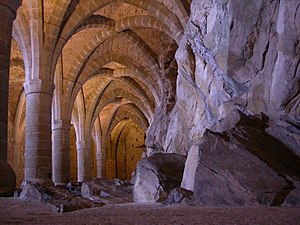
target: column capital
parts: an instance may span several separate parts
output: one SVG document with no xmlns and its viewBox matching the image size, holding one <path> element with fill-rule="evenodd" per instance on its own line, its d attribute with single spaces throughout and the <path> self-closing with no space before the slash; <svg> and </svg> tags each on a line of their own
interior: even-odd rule
<svg viewBox="0 0 300 225">
<path fill-rule="evenodd" d="M 71 127 L 70 123 L 71 121 L 67 119 L 57 119 L 53 121 L 52 122 L 52 131 L 55 130 L 63 129 L 64 130 L 70 130 L 70 125 Z"/>
<path fill-rule="evenodd" d="M 11 11 L 14 16 L 15 19 L 16 17 L 16 13 L 18 9 L 22 4 L 22 0 L 0 0 L 0 6 L 3 6 L 7 8 Z"/>
<path fill-rule="evenodd" d="M 26 81 L 24 84 L 25 94 L 26 96 L 33 93 L 42 93 L 47 94 L 52 96 L 53 95 L 54 87 L 55 87 L 53 82 L 52 81 L 42 80 L 29 80 L 31 81 Z"/>
</svg>

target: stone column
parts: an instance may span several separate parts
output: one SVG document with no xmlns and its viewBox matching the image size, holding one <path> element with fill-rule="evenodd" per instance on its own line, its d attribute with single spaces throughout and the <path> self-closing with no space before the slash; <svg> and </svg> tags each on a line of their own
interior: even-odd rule
<svg viewBox="0 0 300 225">
<path fill-rule="evenodd" d="M 102 153 L 102 152 L 98 152 L 98 147 L 97 149 L 96 157 L 97 167 L 97 178 L 105 178 L 106 163 L 104 162 L 106 162 L 105 158 L 105 154 Z M 100 150 L 101 151 L 101 147 Z"/>
<path fill-rule="evenodd" d="M 0 0 L 0 25 L 1 29 L 0 36 L 0 160 L 7 161 L 7 134 L 8 112 L 8 96 L 9 78 L 10 58 L 12 31 L 13 20 L 15 19 L 17 10 L 21 4 L 21 0 Z"/>
<path fill-rule="evenodd" d="M 26 120 L 25 143 L 25 180 L 38 181 L 51 181 L 51 119 L 51 114 L 52 96 L 54 88 L 53 83 L 49 81 L 39 80 L 29 80 L 24 85 L 26 97 Z"/>
<path fill-rule="evenodd" d="M 106 151 L 102 151 L 101 136 L 100 120 L 99 122 L 98 118 L 95 122 L 95 128 L 94 132 L 96 144 L 96 155 L 97 173 L 97 178 L 104 178 L 105 176 L 105 167 Z"/>
<path fill-rule="evenodd" d="M 52 172 L 53 181 L 55 185 L 60 185 L 67 184 L 70 180 L 70 120 L 55 120 L 52 124 L 52 165 L 53 165 Z"/>
<path fill-rule="evenodd" d="M 76 143 L 77 147 L 77 156 L 78 174 L 78 181 L 80 182 L 89 180 L 92 178 L 91 167 L 91 144 L 88 143 L 84 141 L 81 141 Z"/>
</svg>

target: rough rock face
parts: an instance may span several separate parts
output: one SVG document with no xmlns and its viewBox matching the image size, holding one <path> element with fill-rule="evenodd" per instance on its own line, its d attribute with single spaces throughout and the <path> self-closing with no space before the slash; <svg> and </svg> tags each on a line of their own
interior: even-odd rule
<svg viewBox="0 0 300 225">
<path fill-rule="evenodd" d="M 116 203 L 121 203 L 132 202 L 132 189 L 133 185 L 129 182 L 124 182 L 120 180 L 94 179 L 95 180 L 83 182 L 81 188 L 81 193 L 83 197 L 97 202 L 109 204 Z"/>
<path fill-rule="evenodd" d="M 171 113 L 158 124 L 153 124 L 148 131 L 146 145 L 151 148 L 152 143 L 163 152 L 174 152 L 188 155 L 185 178 L 182 183 L 182 187 L 189 189 L 196 187 L 195 198 L 207 204 L 231 204 L 238 205 L 259 203 L 264 204 L 281 204 L 284 200 L 284 195 L 291 191 L 291 195 L 286 198 L 286 205 L 293 205 L 299 198 L 297 189 L 290 191 L 299 180 L 299 170 L 294 168 L 299 163 L 300 149 L 300 85 L 300 2 L 296 0 L 284 0 L 280 1 L 264 0 L 251 1 L 245 0 L 193 0 L 191 7 L 192 13 L 176 55 L 178 70 L 176 103 Z M 251 115 L 257 115 L 262 113 L 269 118 L 266 126 L 258 129 L 264 119 L 259 121 L 251 119 Z M 241 111 L 251 124 L 241 128 L 238 123 L 240 116 Z M 196 150 L 201 142 L 201 151 Z M 197 158 L 203 163 L 198 165 Z M 203 144 L 203 134 L 206 138 Z M 270 181 L 269 185 L 263 181 Z M 247 170 L 246 166 L 253 168 Z M 208 128 L 211 132 L 205 132 Z M 277 149 L 283 149 L 282 153 Z"/>
<path fill-rule="evenodd" d="M 15 173 L 12 168 L 7 162 L 0 160 L 0 197 L 10 197 L 14 195 L 14 193 L 16 185 L 16 177 Z"/>
<path fill-rule="evenodd" d="M 169 118 L 164 119 L 169 124 L 165 127 L 157 126 L 158 129 L 169 130 L 166 134 L 152 127 L 148 136 L 154 140 L 148 140 L 149 143 L 157 143 L 166 152 L 176 152 L 185 153 L 189 151 L 191 145 L 201 138 L 206 128 L 220 132 L 231 128 L 238 121 L 234 113 L 236 109 L 251 115 L 263 112 L 275 123 L 283 128 L 274 132 L 275 136 L 285 143 L 291 143 L 293 150 L 299 154 L 300 144 L 299 136 L 300 98 L 299 91 L 300 71 L 299 67 L 300 57 L 300 24 L 299 0 L 282 1 L 262 0 L 253 1 L 243 0 L 218 1 L 214 0 L 193 0 L 192 5 L 191 16 L 176 56 L 179 68 L 178 72 L 176 104 Z M 164 137 L 154 135 L 161 133 Z"/>
<path fill-rule="evenodd" d="M 265 129 L 269 126 L 268 119 L 264 116 L 250 118 L 242 114 L 240 120 L 235 127 L 225 132 L 218 133 L 207 130 L 205 133 L 201 143 L 194 145 L 190 153 L 194 156 L 196 151 L 198 157 L 189 157 L 187 161 L 182 186 L 194 191 L 193 197 L 195 201 L 203 204 L 214 205 L 254 205 L 258 204 L 267 205 L 281 205 L 286 199 L 289 206 L 295 206 L 300 199 L 299 191 L 295 185 L 300 177 L 300 160 L 289 148 L 266 132 Z M 292 195 L 288 198 L 290 191 Z M 196 164 L 197 166 L 196 170 L 194 169 Z"/>
<path fill-rule="evenodd" d="M 147 158 L 142 159 L 137 166 L 136 173 L 133 178 L 134 184 L 134 198 L 133 198 L 135 202 L 161 202 L 167 199 L 168 195 L 173 188 L 180 187 L 180 185 L 182 178 L 186 157 L 181 155 L 175 154 L 169 154 L 157 153 Z"/>
</svg>

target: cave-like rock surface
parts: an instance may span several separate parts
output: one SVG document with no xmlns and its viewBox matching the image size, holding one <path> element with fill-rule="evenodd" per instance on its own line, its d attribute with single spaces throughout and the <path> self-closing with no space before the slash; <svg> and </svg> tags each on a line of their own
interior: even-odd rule
<svg viewBox="0 0 300 225">
<path fill-rule="evenodd" d="M 172 110 L 162 110 L 155 115 L 154 121 L 150 127 L 146 142 L 149 151 L 156 149 L 171 153 L 188 154 L 188 163 L 184 173 L 190 174 L 183 179 L 182 187 L 194 190 L 194 198 L 203 204 L 214 204 L 241 205 L 254 204 L 277 205 L 297 205 L 300 198 L 297 186 L 300 175 L 299 166 L 300 144 L 300 66 L 300 24 L 299 1 L 295 0 L 283 1 L 261 0 L 254 1 L 240 0 L 219 1 L 215 0 L 193 0 L 191 7 L 191 15 L 176 55 L 178 70 L 176 102 Z"/>
<path fill-rule="evenodd" d="M 176 56 L 179 65 L 177 87 L 176 103 L 172 111 L 162 119 L 158 116 L 155 117 L 163 121 L 151 124 L 158 129 L 151 128 L 147 139 L 148 147 L 162 148 L 167 152 L 178 152 L 185 153 L 189 151 L 191 145 L 199 140 L 207 128 L 217 132 L 227 130 L 235 125 L 238 119 L 237 109 L 247 115 L 252 115 L 264 113 L 279 127 L 272 135 L 284 142 L 299 155 L 299 121 L 300 117 L 299 106 L 300 57 L 299 53 L 300 15 L 297 10 L 298 0 L 284 1 L 258 0 L 259 1 L 235 0 L 223 1 L 193 0 L 191 8 L 191 16 Z M 165 122 L 167 126 L 163 126 Z"/>
</svg>

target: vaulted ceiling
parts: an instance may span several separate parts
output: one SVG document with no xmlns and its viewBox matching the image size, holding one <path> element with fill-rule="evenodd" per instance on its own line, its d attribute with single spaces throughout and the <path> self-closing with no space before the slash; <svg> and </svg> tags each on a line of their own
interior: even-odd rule
<svg viewBox="0 0 300 225">
<path fill-rule="evenodd" d="M 94 123 L 99 118 L 104 133 L 111 131 L 118 121 L 124 119 L 129 119 L 133 121 L 146 131 L 153 118 L 156 107 L 167 98 L 174 98 L 176 86 L 177 66 L 175 58 L 175 54 L 189 16 L 190 0 L 42 0 L 38 1 L 24 0 L 14 24 L 13 34 L 14 40 L 13 45 L 10 83 L 15 86 L 11 91 L 10 103 L 12 111 L 12 118 L 16 116 L 17 104 L 25 101 L 20 93 L 24 79 L 33 79 L 35 75 L 31 72 L 36 68 L 35 58 L 43 57 L 40 73 L 50 74 L 47 79 L 53 79 L 55 84 L 53 103 L 53 120 L 72 119 L 77 129 L 77 139 L 83 138 L 93 129 Z M 23 55 L 24 65 L 21 61 Z"/>
</svg>

